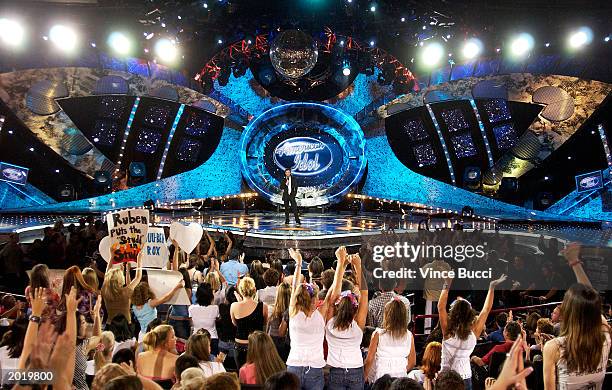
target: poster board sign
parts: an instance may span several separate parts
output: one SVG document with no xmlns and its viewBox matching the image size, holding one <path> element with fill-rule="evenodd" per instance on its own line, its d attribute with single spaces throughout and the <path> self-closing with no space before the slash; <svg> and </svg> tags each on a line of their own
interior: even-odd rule
<svg viewBox="0 0 612 390">
<path fill-rule="evenodd" d="M 139 253 L 144 245 L 148 229 L 149 217 L 149 210 L 145 209 L 130 209 L 112 212 L 107 215 L 107 221 L 110 239 L 111 259 L 111 264 L 130 262 L 136 262 Z"/>
<path fill-rule="evenodd" d="M 147 269 L 148 283 L 156 297 L 161 297 L 173 289 L 183 278 L 182 274 L 177 271 L 167 270 Z M 165 303 L 171 305 L 191 305 L 191 297 L 187 295 L 186 289 L 182 288 L 176 292 L 170 300 Z"/>
<path fill-rule="evenodd" d="M 146 241 L 143 248 L 144 254 L 142 258 L 142 267 L 147 268 L 165 268 L 169 259 L 169 253 L 163 227 L 150 227 L 147 232 Z"/>
</svg>

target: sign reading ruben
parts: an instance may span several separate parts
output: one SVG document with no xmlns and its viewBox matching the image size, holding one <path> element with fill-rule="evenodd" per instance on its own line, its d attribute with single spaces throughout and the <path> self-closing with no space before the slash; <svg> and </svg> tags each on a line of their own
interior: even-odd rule
<svg viewBox="0 0 612 390">
<path fill-rule="evenodd" d="M 107 221 L 110 240 L 111 258 L 111 263 L 136 262 L 137 257 L 144 245 L 148 227 L 149 215 L 149 211 L 145 209 L 129 209 L 113 212 L 107 215 Z"/>
<path fill-rule="evenodd" d="M 289 167 L 295 176 L 310 176 L 317 175 L 323 172 L 331 166 L 333 162 L 333 155 L 331 149 L 323 142 L 317 139 L 309 137 L 293 137 L 283 141 L 275 148 L 273 157 L 276 165 L 283 170 Z"/>
</svg>

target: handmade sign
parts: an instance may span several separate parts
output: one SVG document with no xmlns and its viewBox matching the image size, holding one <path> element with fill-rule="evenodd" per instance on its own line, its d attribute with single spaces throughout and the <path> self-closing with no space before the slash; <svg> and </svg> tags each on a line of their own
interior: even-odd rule
<svg viewBox="0 0 612 390">
<path fill-rule="evenodd" d="M 203 234 L 203 228 L 198 224 L 193 222 L 188 225 L 184 225 L 177 222 L 173 222 L 170 227 L 170 238 L 175 240 L 183 251 L 189 254 L 194 250 L 199 243 Z"/>
<path fill-rule="evenodd" d="M 99 252 L 102 257 L 107 263 L 110 261 L 111 255 L 111 240 L 109 236 L 104 236 L 101 240 L 99 244 Z"/>
<path fill-rule="evenodd" d="M 142 267 L 147 268 L 163 268 L 166 266 L 169 259 L 169 253 L 163 228 L 159 227 L 150 227 L 147 233 L 146 242 L 143 248 L 144 254 L 142 260 Z"/>
<path fill-rule="evenodd" d="M 107 215 L 107 221 L 109 233 L 111 253 L 111 264 L 130 262 L 136 262 L 139 253 L 144 245 L 148 228 L 149 216 L 149 210 L 143 209 L 130 209 L 113 212 Z"/>
<path fill-rule="evenodd" d="M 173 289 L 183 278 L 181 273 L 177 271 L 166 270 L 148 269 L 147 272 L 149 286 L 156 297 L 161 297 Z M 176 292 L 170 300 L 166 303 L 170 305 L 191 305 L 191 300 L 187 293 L 186 289 L 182 288 L 177 292 Z"/>
</svg>

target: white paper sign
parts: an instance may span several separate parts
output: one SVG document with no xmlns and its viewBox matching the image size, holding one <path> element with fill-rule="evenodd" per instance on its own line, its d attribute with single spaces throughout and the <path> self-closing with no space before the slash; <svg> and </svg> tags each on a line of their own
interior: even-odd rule
<svg viewBox="0 0 612 390">
<path fill-rule="evenodd" d="M 108 263 L 110 261 L 111 255 L 111 240 L 109 236 L 104 236 L 101 240 L 99 244 L 99 250 L 100 254 L 104 260 Z"/>
<path fill-rule="evenodd" d="M 183 278 L 182 274 L 177 271 L 151 269 L 146 270 L 148 277 L 148 283 L 155 296 L 159 298 L 173 289 Z M 166 304 L 183 305 L 191 305 L 191 298 L 187 294 L 186 288 L 182 288 L 176 292 L 173 296 Z"/>
<path fill-rule="evenodd" d="M 199 243 L 202 237 L 203 233 L 203 228 L 198 224 L 193 222 L 186 226 L 182 224 L 177 222 L 173 222 L 170 227 L 170 238 L 175 240 L 178 244 L 181 249 L 188 254 L 191 254 L 196 247 Z"/>
<path fill-rule="evenodd" d="M 169 259 L 169 253 L 163 228 L 159 227 L 151 227 L 148 229 L 145 246 L 142 249 L 144 253 L 142 260 L 142 266 L 145 268 L 165 268 Z"/>
<path fill-rule="evenodd" d="M 112 264 L 128 262 L 132 261 L 136 262 L 139 253 L 144 244 L 146 235 L 148 228 L 149 214 L 149 210 L 143 209 L 130 209 L 109 213 L 107 219 L 110 242 Z"/>
</svg>

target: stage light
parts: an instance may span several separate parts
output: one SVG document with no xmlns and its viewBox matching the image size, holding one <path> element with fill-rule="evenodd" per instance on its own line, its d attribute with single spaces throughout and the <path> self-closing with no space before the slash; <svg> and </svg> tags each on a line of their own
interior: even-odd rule
<svg viewBox="0 0 612 390">
<path fill-rule="evenodd" d="M 587 27 L 582 27 L 577 30 L 571 33 L 569 37 L 568 42 L 569 46 L 573 49 L 577 49 L 590 43 L 591 43 L 593 37 L 593 33 L 591 29 Z"/>
<path fill-rule="evenodd" d="M 49 35 L 49 39 L 54 43 L 56 47 L 65 52 L 69 52 L 74 50 L 77 45 L 77 37 L 76 32 L 72 29 L 66 26 L 62 25 L 56 25 L 51 28 Z"/>
<path fill-rule="evenodd" d="M 207 3 L 203 3 L 203 7 L 206 8 L 208 8 L 208 4 Z"/>
<path fill-rule="evenodd" d="M 375 43 L 372 39 L 369 44 L 370 44 L 371 48 L 372 47 L 376 44 Z"/>
<path fill-rule="evenodd" d="M 481 41 L 475 38 L 473 38 L 465 42 L 462 53 L 463 55 L 466 59 L 472 59 L 478 56 L 482 50 L 483 45 Z"/>
<path fill-rule="evenodd" d="M 160 59 L 165 62 L 171 62 L 175 60 L 178 54 L 178 50 L 174 43 L 168 39 L 164 38 L 157 41 L 155 45 L 155 52 Z"/>
<path fill-rule="evenodd" d="M 23 41 L 25 35 L 23 27 L 17 22 L 13 20 L 2 18 L 0 21 L 0 39 L 6 44 L 12 46 L 16 46 L 20 45 Z"/>
<path fill-rule="evenodd" d="M 534 44 L 534 40 L 531 35 L 526 33 L 522 33 L 513 40 L 511 44 L 511 48 L 512 54 L 519 57 L 525 55 L 532 49 Z"/>
<path fill-rule="evenodd" d="M 444 49 L 442 45 L 438 43 L 434 42 L 424 46 L 421 58 L 424 63 L 429 66 L 433 66 L 439 63 L 439 62 L 444 55 Z"/>
<path fill-rule="evenodd" d="M 551 44 L 547 42 L 546 44 L 545 42 L 545 47 L 549 47 L 550 45 Z"/>
<path fill-rule="evenodd" d="M 342 72 L 344 76 L 348 76 L 352 73 L 351 72 L 350 66 L 345 65 L 342 71 Z"/>
<path fill-rule="evenodd" d="M 405 17 L 402 17 L 401 20 L 401 22 L 405 22 L 406 18 L 405 20 Z"/>
<path fill-rule="evenodd" d="M 376 10 L 376 5 L 371 5 L 370 7 L 370 11 L 373 12 L 377 11 Z"/>
<path fill-rule="evenodd" d="M 109 35 L 108 42 L 109 46 L 116 52 L 121 55 L 125 55 L 129 53 L 132 45 L 128 37 L 124 34 L 120 32 L 114 32 Z"/>
<path fill-rule="evenodd" d="M 217 43 L 220 45 L 223 44 L 223 40 L 222 39 L 218 39 Z"/>
<path fill-rule="evenodd" d="M 90 46 L 91 44 L 91 47 L 95 48 L 96 47 L 96 43 L 95 42 L 91 42 Z"/>
<path fill-rule="evenodd" d="M 610 36 L 606 36 L 604 39 L 604 42 L 609 42 L 610 40 Z"/>
</svg>

